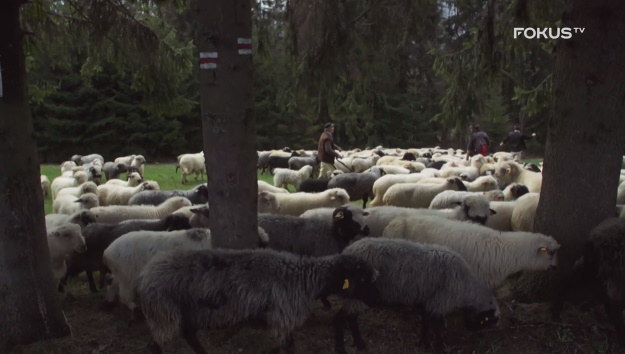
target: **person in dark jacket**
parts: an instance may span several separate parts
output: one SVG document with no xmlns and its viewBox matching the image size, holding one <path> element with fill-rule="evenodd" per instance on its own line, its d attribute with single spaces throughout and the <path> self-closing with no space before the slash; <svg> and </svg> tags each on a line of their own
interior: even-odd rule
<svg viewBox="0 0 625 354">
<path fill-rule="evenodd" d="M 468 160 L 470 156 L 478 154 L 482 154 L 484 156 L 488 156 L 489 152 L 489 148 L 490 142 L 487 133 L 480 129 L 480 125 L 474 123 L 471 127 L 472 133 L 467 149 L 466 159 Z"/>
<path fill-rule="evenodd" d="M 504 143 L 508 150 L 516 155 L 516 158 L 520 160 L 522 157 L 523 151 L 527 149 L 525 141 L 531 139 L 536 136 L 536 133 L 532 133 L 530 136 L 522 134 L 520 130 L 518 125 L 514 125 L 513 131 L 509 132 L 507 136 L 500 142 L 500 146 L 504 146 Z"/>
<path fill-rule="evenodd" d="M 333 136 L 335 128 L 333 123 L 326 123 L 324 126 L 324 130 L 319 139 L 318 146 L 318 150 L 317 158 L 320 162 L 320 167 L 319 178 L 330 178 L 332 172 L 336 169 L 334 166 L 335 158 L 341 158 L 342 156 L 336 150 L 343 151 L 340 147 L 334 143 Z"/>
</svg>

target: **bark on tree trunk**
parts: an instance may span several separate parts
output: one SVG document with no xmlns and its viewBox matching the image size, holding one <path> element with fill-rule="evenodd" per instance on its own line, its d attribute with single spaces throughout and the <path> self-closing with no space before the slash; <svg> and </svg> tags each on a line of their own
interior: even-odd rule
<svg viewBox="0 0 625 354">
<path fill-rule="evenodd" d="M 256 164 L 257 160 L 254 105 L 252 86 L 253 69 L 251 51 L 251 0 L 199 0 L 198 5 L 200 68 L 201 99 L 204 148 L 207 171 L 210 207 L 211 211 L 210 224 L 214 247 L 243 248 L 257 242 L 257 197 Z"/>
<path fill-rule="evenodd" d="M 0 2 L 0 71 L 1 75 L 0 114 L 0 314 L 0 351 L 12 345 L 34 342 L 42 339 L 69 335 L 69 328 L 59 305 L 49 259 L 44 218 L 43 197 L 39 179 L 39 168 L 31 116 L 27 101 L 25 63 L 21 45 L 22 37 L 19 20 L 19 9 L 22 1 L 11 0 Z"/>
<path fill-rule="evenodd" d="M 534 226 L 536 231 L 555 237 L 562 246 L 559 252 L 559 265 L 556 279 L 560 280 L 570 273 L 573 263 L 581 256 L 582 246 L 592 228 L 607 217 L 614 216 L 619 172 L 625 147 L 625 69 L 625 3 L 619 0 L 591 1 L 575 0 L 569 2 L 567 11 L 564 15 L 564 26 L 585 28 L 584 33 L 573 33 L 572 39 L 562 40 L 558 44 L 554 77 L 555 85 L 555 103 L 553 112 L 549 120 L 544 165 L 542 189 Z M 521 284 L 530 288 L 532 282 L 526 278 Z"/>
</svg>

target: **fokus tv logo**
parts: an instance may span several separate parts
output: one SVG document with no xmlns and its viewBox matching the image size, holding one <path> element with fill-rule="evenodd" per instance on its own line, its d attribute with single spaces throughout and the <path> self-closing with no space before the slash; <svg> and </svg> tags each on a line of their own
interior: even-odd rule
<svg viewBox="0 0 625 354">
<path fill-rule="evenodd" d="M 575 34 L 581 34 L 585 32 L 585 28 L 577 27 L 547 28 L 515 27 L 513 31 L 513 38 L 516 39 L 520 37 L 523 37 L 527 39 L 570 39 Z"/>
</svg>

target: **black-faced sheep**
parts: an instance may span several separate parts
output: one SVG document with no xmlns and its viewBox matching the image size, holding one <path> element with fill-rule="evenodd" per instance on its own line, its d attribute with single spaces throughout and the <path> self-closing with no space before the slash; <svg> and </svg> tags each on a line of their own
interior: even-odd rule
<svg viewBox="0 0 625 354">
<path fill-rule="evenodd" d="M 446 246 L 460 254 L 467 262 L 478 278 L 485 282 L 489 287 L 493 288 L 499 285 L 510 275 L 519 271 L 538 271 L 552 268 L 557 265 L 557 258 L 556 253 L 560 246 L 554 238 L 537 233 L 520 232 L 502 232 L 480 225 L 442 218 L 437 216 L 429 216 L 412 215 L 414 216 L 397 218 L 390 222 L 383 232 L 383 237 L 407 239 L 414 242 L 439 244 Z"/>
<path fill-rule="evenodd" d="M 466 261 L 456 253 L 443 246 L 412 243 L 408 241 L 377 238 L 365 238 L 354 243 L 345 249 L 343 254 L 350 255 L 367 262 L 380 272 L 370 288 L 364 287 L 357 289 L 335 317 L 335 345 L 338 353 L 345 353 L 343 341 L 343 331 L 345 320 L 349 322 L 356 347 L 364 350 L 365 344 L 358 327 L 357 318 L 359 310 L 363 307 L 363 303 L 369 306 L 402 306 L 418 310 L 422 315 L 421 341 L 425 346 L 428 342 L 428 332 L 432 328 L 436 339 L 434 346 L 435 352 L 441 352 L 443 344 L 440 332 L 444 325 L 444 316 L 460 311 L 464 311 L 466 327 L 473 330 L 483 328 L 497 323 L 499 316 L 499 307 L 491 290 L 473 275 Z"/>
<path fill-rule="evenodd" d="M 161 347 L 175 336 L 182 335 L 190 346 L 198 353 L 206 353 L 196 336 L 197 330 L 206 329 L 226 328 L 250 321 L 264 323 L 278 342 L 275 352 L 285 348 L 288 353 L 294 353 L 293 331 L 305 322 L 311 311 L 311 305 L 318 298 L 337 293 L 347 296 L 372 282 L 375 278 L 375 270 L 367 263 L 350 256 L 339 255 L 320 258 L 309 258 L 271 250 L 208 250 L 204 251 L 180 251 L 164 254 L 150 263 L 142 274 L 137 289 L 141 302 L 141 308 L 151 331 L 153 340 L 151 347 L 153 353 L 162 353 Z"/>
</svg>

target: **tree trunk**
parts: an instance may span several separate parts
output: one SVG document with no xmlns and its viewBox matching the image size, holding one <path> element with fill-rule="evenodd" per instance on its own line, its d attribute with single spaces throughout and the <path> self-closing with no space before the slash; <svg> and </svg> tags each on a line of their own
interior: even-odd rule
<svg viewBox="0 0 625 354">
<path fill-rule="evenodd" d="M 604 219 L 615 215 L 616 193 L 620 168 L 625 146 L 625 122 L 623 115 L 625 106 L 625 2 L 618 0 L 594 1 L 574 0 L 569 2 L 567 10 L 564 15 L 564 26 L 586 28 L 582 34 L 573 34 L 572 39 L 562 40 L 558 44 L 554 77 L 555 85 L 555 102 L 552 115 L 549 120 L 544 165 L 542 189 L 534 226 L 536 231 L 555 237 L 562 246 L 559 252 L 559 267 L 555 277 L 561 281 L 569 274 L 576 259 L 581 256 L 583 245 L 591 229 Z M 531 281 L 526 279 L 520 284 L 530 285 Z"/>
<path fill-rule="evenodd" d="M 207 171 L 210 208 L 210 225 L 214 247 L 244 248 L 257 243 L 257 198 L 256 165 L 257 161 L 254 104 L 252 88 L 253 71 L 251 50 L 251 0 L 199 0 L 198 5 L 199 36 L 201 101 L 204 147 Z"/>
<path fill-rule="evenodd" d="M 0 314 L 0 351 L 11 345 L 29 343 L 42 339 L 69 335 L 69 328 L 59 305 L 49 259 L 44 218 L 43 197 L 39 179 L 39 168 L 31 116 L 27 102 L 25 62 L 22 50 L 22 34 L 19 21 L 19 9 L 22 1 L 11 0 L 0 2 L 0 208 Z"/>
</svg>

